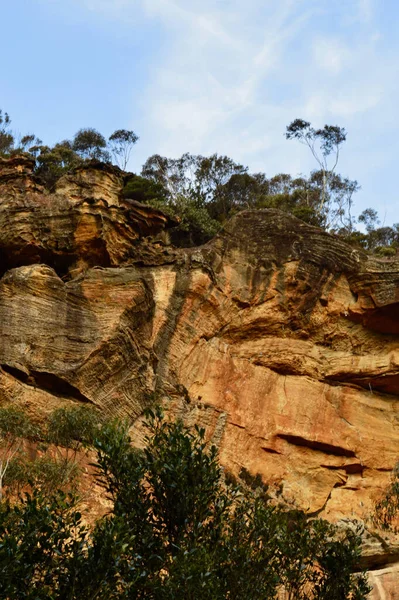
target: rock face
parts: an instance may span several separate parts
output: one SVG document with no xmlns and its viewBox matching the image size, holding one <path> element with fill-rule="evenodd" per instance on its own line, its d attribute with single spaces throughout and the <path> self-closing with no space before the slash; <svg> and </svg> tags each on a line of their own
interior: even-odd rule
<svg viewBox="0 0 399 600">
<path fill-rule="evenodd" d="M 0 246 L 1 274 L 14 267 L 36 264 L 45 264 L 53 268 L 59 277 L 69 279 L 77 272 L 89 267 L 114 267 L 128 263 L 131 256 L 137 261 L 139 254 L 143 259 L 149 253 L 146 244 L 138 244 L 146 236 L 155 235 L 173 224 L 170 218 L 158 210 L 122 198 L 123 176 L 118 168 L 94 162 L 85 170 L 78 168 L 73 177 L 66 176 L 60 180 L 54 194 L 48 194 L 28 172 L 34 167 L 32 161 L 23 157 L 8 160 L 0 159 Z"/>
<path fill-rule="evenodd" d="M 333 519 L 366 519 L 399 457 L 399 260 L 377 260 L 345 244 L 340 239 L 275 210 L 246 211 L 233 218 L 218 237 L 202 247 L 178 251 L 162 243 L 160 233 L 174 224 L 160 211 L 122 198 L 123 174 L 118 169 L 94 163 L 60 180 L 54 194 L 49 194 L 33 179 L 30 159 L 18 158 L 0 163 L 0 402 L 12 401 L 28 407 L 32 412 L 45 412 L 64 402 L 89 402 L 112 414 L 127 414 L 137 420 L 156 392 L 174 413 L 205 425 L 220 450 L 221 461 L 237 476 L 242 467 L 262 475 L 283 497 L 314 514 Z M 366 567 L 373 569 L 374 598 L 398 598 L 399 580 L 399 551 L 380 544 L 378 551 L 371 550 Z"/>
</svg>

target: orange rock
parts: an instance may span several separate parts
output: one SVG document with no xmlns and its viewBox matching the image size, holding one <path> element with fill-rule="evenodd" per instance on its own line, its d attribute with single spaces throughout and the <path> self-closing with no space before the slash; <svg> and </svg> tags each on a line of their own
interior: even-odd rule
<svg viewBox="0 0 399 600">
<path fill-rule="evenodd" d="M 161 211 L 121 198 L 122 176 L 118 169 L 92 163 L 61 179 L 54 194 L 48 194 L 31 175 L 29 159 L 0 160 L 0 400 L 21 403 L 34 412 L 47 412 L 62 402 L 89 402 L 111 414 L 127 415 L 137 420 L 136 433 L 140 442 L 140 415 L 155 391 L 163 399 L 171 414 L 206 426 L 210 438 L 219 446 L 222 464 L 238 476 L 243 467 L 261 476 L 288 502 L 328 519 L 367 519 L 399 456 L 399 261 L 378 260 L 344 243 L 341 239 L 275 210 L 246 211 L 235 216 L 215 239 L 200 248 L 178 250 L 152 242 L 152 237 L 173 224 Z M 399 590 L 398 566 L 385 566 L 399 560 L 380 545 L 365 566 L 382 570 L 373 574 L 374 598 L 395 598 L 392 581 Z"/>
</svg>

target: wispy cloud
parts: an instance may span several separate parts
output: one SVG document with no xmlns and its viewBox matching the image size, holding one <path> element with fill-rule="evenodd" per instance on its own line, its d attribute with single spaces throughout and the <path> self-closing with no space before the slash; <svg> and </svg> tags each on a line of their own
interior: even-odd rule
<svg viewBox="0 0 399 600">
<path fill-rule="evenodd" d="M 304 172 L 315 166 L 302 147 L 287 142 L 284 138 L 285 126 L 296 117 L 308 118 L 317 126 L 329 122 L 345 126 L 349 132 L 347 151 L 342 153 L 343 172 L 354 169 L 354 176 L 367 179 L 369 171 L 359 153 L 348 160 L 352 138 L 365 135 L 365 122 L 370 132 L 379 114 L 393 122 L 393 106 L 389 98 L 397 94 L 397 85 L 390 71 L 391 58 L 382 52 L 375 0 L 344 0 L 335 4 L 328 0 L 210 0 L 74 0 L 110 19 L 120 19 L 121 25 L 137 26 L 137 18 L 156 22 L 168 40 L 158 50 L 149 65 L 145 87 L 140 90 L 141 141 L 136 154 L 136 169 L 154 151 L 173 157 L 187 151 L 194 153 L 224 152 L 254 169 L 265 169 L 270 175 L 277 171 Z M 132 114 L 132 124 L 137 124 L 136 115 Z"/>
<path fill-rule="evenodd" d="M 313 59 L 316 65 L 326 72 L 332 75 L 337 75 L 342 72 L 343 69 L 348 67 L 348 65 L 351 61 L 351 52 L 347 45 L 343 43 L 337 38 L 320 37 L 313 40 Z"/>
<path fill-rule="evenodd" d="M 364 22 L 369 23 L 371 22 L 373 15 L 374 9 L 373 4 L 373 0 L 358 0 L 358 11 L 359 19 Z"/>
<path fill-rule="evenodd" d="M 284 68 L 283 56 L 286 46 L 305 26 L 313 12 L 305 7 L 309 2 L 285 0 L 279 4 L 255 0 L 246 3 L 245 9 L 239 2 L 206 2 L 190 4 L 190 10 L 183 9 L 186 3 L 174 1 L 173 5 L 175 10 L 174 16 L 181 15 L 181 29 L 167 56 L 153 75 L 147 95 L 149 99 L 148 114 L 156 131 L 160 132 L 159 141 L 160 152 L 179 153 L 185 147 L 194 152 L 203 152 L 212 148 L 220 152 L 229 151 L 243 161 L 248 150 L 252 154 L 268 147 L 268 137 L 258 130 L 258 136 L 249 143 L 248 136 L 256 120 L 263 119 L 263 131 L 268 130 L 268 93 L 265 87 L 273 74 Z M 158 2 L 162 15 L 169 24 L 170 14 L 164 14 L 165 2 Z M 226 148 L 228 139 L 234 147 Z M 172 27 L 179 28 L 175 20 Z M 154 15 L 154 3 L 150 3 Z"/>
</svg>

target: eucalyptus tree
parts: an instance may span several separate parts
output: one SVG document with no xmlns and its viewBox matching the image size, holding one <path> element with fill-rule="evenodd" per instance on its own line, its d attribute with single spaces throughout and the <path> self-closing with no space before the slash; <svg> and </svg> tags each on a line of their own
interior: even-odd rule
<svg viewBox="0 0 399 600">
<path fill-rule="evenodd" d="M 111 155 L 115 161 L 122 170 L 126 170 L 127 165 L 129 161 L 132 149 L 139 139 L 138 135 L 133 131 L 122 129 L 120 129 L 113 132 L 109 138 L 108 145 Z"/>
<path fill-rule="evenodd" d="M 345 129 L 338 126 L 330 125 L 326 125 L 322 128 L 318 129 L 313 128 L 310 122 L 298 118 L 293 121 L 287 126 L 285 135 L 288 140 L 295 139 L 309 148 L 319 167 L 322 177 L 322 191 L 318 211 L 322 212 L 328 199 L 328 194 L 330 183 L 338 163 L 341 146 L 346 139 L 346 133 Z"/>
</svg>

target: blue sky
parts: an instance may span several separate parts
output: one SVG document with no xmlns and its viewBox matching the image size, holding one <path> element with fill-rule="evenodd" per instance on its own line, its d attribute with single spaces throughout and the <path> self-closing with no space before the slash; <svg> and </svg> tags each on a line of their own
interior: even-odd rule
<svg viewBox="0 0 399 600">
<path fill-rule="evenodd" d="M 309 120 L 317 127 L 330 123 L 346 127 L 348 134 L 337 171 L 358 181 L 363 188 L 356 196 L 355 213 L 374 205 L 387 225 L 399 221 L 399 195 L 396 177 L 399 148 L 398 100 L 399 96 L 399 5 L 396 0 L 12 0 L 0 0 L 2 75 L 0 82 L 0 108 L 9 112 L 15 129 L 23 133 L 34 132 L 48 144 L 70 137 L 81 127 L 95 127 L 107 136 L 118 128 L 134 129 L 140 136 L 129 168 L 138 172 L 146 158 L 153 153 L 174 157 L 186 152 L 207 154 L 218 152 L 248 165 L 251 171 L 264 171 L 269 177 L 279 172 L 307 173 L 316 166 L 305 146 L 284 140 L 285 126 L 297 116 Z"/>
</svg>

